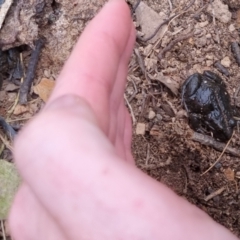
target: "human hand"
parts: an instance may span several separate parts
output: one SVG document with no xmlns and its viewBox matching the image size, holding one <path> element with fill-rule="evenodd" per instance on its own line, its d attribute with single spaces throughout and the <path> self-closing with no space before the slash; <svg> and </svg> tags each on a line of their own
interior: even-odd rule
<svg viewBox="0 0 240 240">
<path fill-rule="evenodd" d="M 131 124 L 129 115 L 124 105 L 123 95 L 127 73 L 127 67 L 134 43 L 135 33 L 128 8 L 124 0 L 111 0 L 85 30 L 65 66 L 58 80 L 54 91 L 49 101 L 43 111 L 25 127 L 16 140 L 14 153 L 16 162 L 24 182 L 15 199 L 10 216 L 10 227 L 14 240 L 43 239 L 72 240 L 76 239 L 103 240 L 111 240 L 116 239 L 133 240 L 144 239 L 149 240 L 196 239 L 226 239 L 230 240 L 238 239 L 225 229 L 211 220 L 206 214 L 176 195 L 162 184 L 150 178 L 135 167 L 131 153 Z"/>
</svg>

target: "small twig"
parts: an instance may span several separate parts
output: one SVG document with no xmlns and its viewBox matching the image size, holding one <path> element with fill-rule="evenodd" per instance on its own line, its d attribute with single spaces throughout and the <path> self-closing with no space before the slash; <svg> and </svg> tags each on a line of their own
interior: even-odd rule
<svg viewBox="0 0 240 240">
<path fill-rule="evenodd" d="M 159 60 L 161 60 L 165 55 L 168 51 L 169 51 L 179 42 L 187 39 L 194 35 L 194 33 L 192 32 L 188 33 L 190 34 L 180 36 L 175 39 L 172 41 L 160 52 L 158 56 Z"/>
<path fill-rule="evenodd" d="M 223 187 L 219 189 L 210 194 L 206 197 L 204 199 L 205 201 L 209 201 L 210 200 L 216 196 L 220 195 L 225 189 L 225 187 Z"/>
<path fill-rule="evenodd" d="M 183 11 L 187 11 L 193 4 L 194 6 L 195 0 L 192 0 L 189 4 Z"/>
<path fill-rule="evenodd" d="M 136 118 L 135 118 L 133 110 L 125 94 L 124 93 L 124 98 L 130 111 L 130 112 L 132 119 L 134 125 L 136 122 Z"/>
<path fill-rule="evenodd" d="M 216 17 L 215 10 L 212 4 L 212 0 L 210 0 L 211 7 L 212 11 L 213 19 L 213 25 L 216 26 Z M 218 27 L 215 27 L 216 31 L 217 39 L 218 44 L 220 44 L 220 40 Z"/>
<path fill-rule="evenodd" d="M 144 98 L 142 104 L 140 116 L 141 119 L 145 113 L 145 109 L 147 105 L 147 104 L 149 101 L 149 95 L 146 96 L 145 91 L 144 94 Z"/>
<path fill-rule="evenodd" d="M 5 148 L 5 144 L 3 143 L 2 142 L 0 149 L 0 156 L 1 156 Z"/>
<path fill-rule="evenodd" d="M 16 135 L 16 131 L 6 122 L 4 118 L 0 116 L 0 124 L 7 135 L 12 141 Z"/>
<path fill-rule="evenodd" d="M 27 70 L 26 77 L 24 81 L 21 86 L 20 91 L 19 100 L 20 104 L 26 104 L 27 102 L 27 95 L 30 89 L 32 82 L 33 82 L 36 69 L 40 54 L 42 48 L 44 44 L 44 39 L 41 38 L 36 41 L 36 45 L 31 55 L 29 65 Z"/>
<path fill-rule="evenodd" d="M 144 76 L 145 76 L 146 73 L 145 66 L 143 59 L 138 49 L 136 48 L 135 47 L 134 52 L 137 57 L 137 60 L 141 70 Z"/>
<path fill-rule="evenodd" d="M 3 220 L 1 220 L 1 228 L 2 230 L 3 240 L 6 240 L 6 235 L 4 225 Z"/>
<path fill-rule="evenodd" d="M 28 120 L 29 120 L 33 117 L 24 117 L 22 118 L 12 119 L 8 119 L 7 122 L 8 123 L 21 121 Z"/>
<path fill-rule="evenodd" d="M 150 151 L 150 146 L 148 142 L 147 149 L 147 154 L 145 162 L 145 165 L 148 166 L 149 159 Z"/>
<path fill-rule="evenodd" d="M 240 48 L 238 42 L 232 42 L 231 44 L 231 48 L 237 63 L 238 63 L 239 67 L 240 65 Z"/>
<path fill-rule="evenodd" d="M 150 83 L 151 81 L 146 71 L 145 64 L 143 59 L 140 53 L 136 47 L 134 50 L 135 55 L 136 53 L 138 64 L 139 62 L 139 65 L 143 74 L 148 82 Z"/>
<path fill-rule="evenodd" d="M 198 10 L 197 11 L 193 16 L 193 18 L 198 18 L 198 17 L 203 10 L 207 7 L 209 3 L 206 3 L 203 7 Z"/>
<path fill-rule="evenodd" d="M 13 151 L 13 148 L 9 142 L 0 134 L 0 138 L 3 144 L 11 151 Z"/>
<path fill-rule="evenodd" d="M 159 31 L 162 27 L 163 25 L 167 24 L 174 18 L 180 14 L 175 14 L 171 17 L 170 17 L 161 23 L 156 29 L 149 37 L 145 38 L 138 37 L 139 40 L 145 42 L 149 41 L 150 40 L 155 37 L 155 36 Z M 195 0 L 192 0 L 189 4 L 184 10 L 183 8 L 183 13 L 187 11 L 195 2 Z"/>
<path fill-rule="evenodd" d="M 170 11 L 171 13 L 173 8 L 171 0 L 168 0 Z"/>
<path fill-rule="evenodd" d="M 219 142 L 212 138 L 213 137 L 207 136 L 196 132 L 195 131 L 191 137 L 192 140 L 200 143 L 204 145 L 209 146 L 217 150 L 222 152 L 224 148 L 225 146 L 226 148 L 226 144 Z M 237 157 L 240 157 L 240 151 L 238 149 L 230 148 L 232 147 L 227 147 L 225 151 L 230 154 Z"/>
<path fill-rule="evenodd" d="M 227 68 L 222 65 L 220 61 L 218 61 L 214 63 L 214 67 L 220 72 L 226 76 L 229 77 L 230 75 L 230 74 Z"/>
<path fill-rule="evenodd" d="M 133 5 L 132 12 L 132 16 L 134 14 L 139 5 L 142 0 L 138 0 L 134 6 Z"/>
<path fill-rule="evenodd" d="M 10 109 L 9 109 L 7 113 L 8 113 L 7 120 L 10 118 L 16 107 L 18 103 L 19 99 L 20 92 L 19 94 L 19 91 L 14 102 Z"/>
<path fill-rule="evenodd" d="M 173 21 L 186 12 L 183 12 L 177 15 L 175 15 L 175 17 L 171 19 L 168 23 L 168 25 L 163 34 L 154 45 L 150 51 L 149 52 L 147 56 L 145 57 L 149 57 L 151 55 L 152 51 L 156 49 L 156 48 L 159 44 L 163 37 L 167 31 L 172 21 Z"/>
<path fill-rule="evenodd" d="M 216 161 L 203 173 L 200 175 L 202 176 L 206 174 L 208 172 L 218 163 L 225 152 L 231 141 L 234 134 L 234 131 L 232 135 L 232 136 L 225 146 L 222 152 Z"/>
<path fill-rule="evenodd" d="M 156 169 L 165 167 L 171 164 L 172 161 L 171 158 L 167 158 L 169 159 L 165 160 L 165 162 L 161 162 L 161 159 L 157 159 L 159 160 L 158 163 L 159 164 L 154 165 L 156 164 L 149 164 L 147 165 L 143 164 L 139 164 L 139 166 L 141 169 L 148 170 L 154 170 Z"/>
<path fill-rule="evenodd" d="M 134 88 L 134 92 L 131 96 L 128 101 L 129 101 L 130 104 L 131 102 L 135 97 L 138 91 L 137 88 L 135 81 L 132 79 L 130 79 L 133 84 Z"/>
<path fill-rule="evenodd" d="M 177 16 L 177 14 L 176 14 L 171 17 L 162 22 L 149 37 L 146 38 L 138 37 L 139 40 L 143 42 L 146 42 L 150 40 L 155 37 L 155 36 L 159 31 L 162 27 L 164 25 L 169 23 L 173 18 Z"/>
</svg>

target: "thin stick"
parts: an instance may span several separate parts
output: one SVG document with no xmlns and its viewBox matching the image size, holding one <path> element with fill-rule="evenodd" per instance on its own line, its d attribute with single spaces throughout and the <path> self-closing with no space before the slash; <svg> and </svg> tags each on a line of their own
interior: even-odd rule
<svg viewBox="0 0 240 240">
<path fill-rule="evenodd" d="M 27 117 L 23 118 L 11 119 L 10 119 L 6 121 L 8 123 L 20 121 L 28 120 L 32 118 L 33 117 Z"/>
<path fill-rule="evenodd" d="M 20 104 L 26 104 L 27 102 L 27 95 L 30 89 L 32 83 L 34 79 L 36 69 L 40 54 L 42 48 L 44 44 L 44 39 L 41 39 L 41 38 L 37 40 L 35 49 L 34 49 L 30 58 L 29 66 L 28 67 L 25 80 L 21 86 L 20 91 L 19 100 Z"/>
<path fill-rule="evenodd" d="M 176 17 L 177 14 L 176 14 L 171 17 L 162 22 L 149 37 L 146 38 L 138 37 L 139 40 L 143 42 L 146 42 L 150 40 L 155 37 L 155 36 L 159 31 L 162 27 L 164 25 L 168 23 L 175 17 Z"/>
<path fill-rule="evenodd" d="M 0 149 L 0 156 L 1 156 L 5 148 L 4 142 L 3 144 L 2 142 Z"/>
<path fill-rule="evenodd" d="M 4 227 L 3 220 L 1 220 L 1 225 L 3 237 L 3 240 L 6 240 L 6 235 Z"/>
<path fill-rule="evenodd" d="M 149 37 L 145 38 L 138 37 L 139 40 L 145 42 L 149 41 L 150 40 L 155 37 L 155 36 L 159 31 L 162 27 L 163 25 L 167 24 L 174 18 L 180 14 L 174 14 L 172 17 L 170 17 L 161 23 L 156 29 Z M 195 2 L 195 0 L 191 0 L 193 1 L 191 2 L 190 3 L 183 11 L 183 13 L 181 13 L 180 15 L 186 12 L 187 12 L 187 11 Z"/>
<path fill-rule="evenodd" d="M 168 24 L 166 29 L 161 38 L 158 39 L 158 40 L 151 49 L 146 57 L 149 57 L 151 54 L 154 49 L 155 51 L 155 49 L 159 44 L 163 37 L 167 31 L 172 21 L 173 21 L 183 14 L 187 12 L 188 11 L 185 11 L 179 14 L 175 15 L 175 17 L 170 20 Z"/>
<path fill-rule="evenodd" d="M 7 140 L 0 134 L 0 138 L 4 145 L 11 151 L 13 151 L 13 148 Z"/>
<path fill-rule="evenodd" d="M 148 166 L 149 159 L 150 151 L 150 146 L 148 142 L 147 149 L 147 154 L 145 162 L 145 165 Z"/>
<path fill-rule="evenodd" d="M 224 190 L 225 192 L 225 187 L 223 187 L 210 194 L 206 197 L 204 199 L 205 201 L 209 201 L 210 200 L 216 196 L 220 195 Z"/>
<path fill-rule="evenodd" d="M 136 123 L 136 119 L 134 115 L 133 110 L 125 94 L 124 93 L 124 98 L 127 104 L 130 111 L 130 112 L 132 119 L 134 125 Z"/>
<path fill-rule="evenodd" d="M 133 6 L 132 10 L 132 14 L 134 14 L 139 5 L 141 1 L 142 0 L 138 0 L 136 4 Z"/>
<path fill-rule="evenodd" d="M 231 141 L 234 134 L 234 131 L 232 135 L 232 136 L 228 142 L 227 143 L 222 152 L 216 161 L 203 173 L 200 175 L 202 176 L 206 174 L 208 172 L 219 162 L 225 151 L 229 145 Z"/>
<path fill-rule="evenodd" d="M 17 96 L 11 108 L 7 111 L 8 115 L 7 116 L 7 120 L 10 118 L 16 107 L 18 103 L 19 99 L 20 92 L 18 92 Z"/>
<path fill-rule="evenodd" d="M 210 2 L 212 11 L 213 19 L 213 25 L 216 26 L 216 17 L 215 10 L 212 4 L 212 0 Z M 216 28 L 217 35 L 216 33 L 217 37 L 217 41 L 219 45 L 220 44 L 220 40 L 218 28 Z"/>
<path fill-rule="evenodd" d="M 178 42 L 185 40 L 191 37 L 192 35 L 193 37 L 193 32 L 188 33 L 190 34 L 180 36 L 175 39 L 172 41 L 160 52 L 158 56 L 159 60 L 161 60 L 167 52 L 171 50 Z"/>
<path fill-rule="evenodd" d="M 129 102 L 130 104 L 132 100 L 133 100 L 137 93 L 138 92 L 136 84 L 134 80 L 132 79 L 130 79 L 133 84 L 134 88 L 134 92 L 131 96 L 129 100 Z"/>
<path fill-rule="evenodd" d="M 19 90 L 17 96 L 11 108 L 9 108 L 11 109 L 7 111 L 8 115 L 7 116 L 7 120 L 10 118 L 16 107 L 19 101 L 20 89 Z M 20 58 L 21 66 L 23 70 L 23 76 L 20 81 L 21 83 L 22 84 L 25 77 L 25 70 L 23 62 L 23 57 L 21 52 L 20 54 Z"/>
<path fill-rule="evenodd" d="M 143 74 L 148 82 L 151 83 L 151 80 L 149 78 L 148 74 L 147 74 L 144 61 L 138 49 L 136 47 L 134 50 L 135 55 L 136 53 L 138 64 L 139 62 L 139 65 Z"/>
<path fill-rule="evenodd" d="M 170 11 L 171 13 L 173 8 L 171 0 L 168 0 Z"/>
<path fill-rule="evenodd" d="M 225 144 L 217 141 L 211 137 L 209 136 L 204 135 L 196 132 L 195 131 L 191 137 L 192 140 L 198 142 L 203 145 L 209 146 L 221 152 L 222 152 L 225 146 Z M 239 157 L 240 157 L 240 151 L 237 149 L 231 147 L 227 147 L 226 152 L 234 156 Z"/>
</svg>

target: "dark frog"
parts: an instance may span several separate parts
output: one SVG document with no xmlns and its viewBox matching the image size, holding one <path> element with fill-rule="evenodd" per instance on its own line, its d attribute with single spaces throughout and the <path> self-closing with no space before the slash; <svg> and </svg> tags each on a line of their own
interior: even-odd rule
<svg viewBox="0 0 240 240">
<path fill-rule="evenodd" d="M 210 71 L 206 71 L 202 74 L 196 73 L 190 76 L 184 83 L 182 87 L 182 101 L 185 108 L 188 113 L 189 117 L 190 125 L 195 131 L 202 133 L 211 133 L 215 139 L 225 142 L 230 139 L 232 135 L 235 124 L 233 117 L 232 109 L 230 101 L 230 97 L 226 89 L 226 85 L 220 77 L 214 73 Z"/>
</svg>

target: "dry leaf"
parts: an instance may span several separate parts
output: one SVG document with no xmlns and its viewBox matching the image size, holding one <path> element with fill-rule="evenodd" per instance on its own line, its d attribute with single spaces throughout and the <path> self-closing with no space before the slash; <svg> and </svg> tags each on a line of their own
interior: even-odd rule
<svg viewBox="0 0 240 240">
<path fill-rule="evenodd" d="M 8 11 L 10 8 L 12 4 L 13 0 L 5 0 L 7 1 L 2 1 L 0 2 L 4 2 L 0 4 L 0 30 L 1 28 L 3 23 L 8 12 Z"/>
<path fill-rule="evenodd" d="M 35 86 L 34 87 L 33 89 L 35 94 L 39 95 L 40 98 L 45 102 L 47 101 L 54 87 L 55 83 L 55 81 L 45 78 L 43 78 L 39 84 Z"/>
<path fill-rule="evenodd" d="M 17 105 L 14 110 L 13 114 L 15 115 L 19 115 L 25 113 L 29 111 L 29 108 L 27 106 L 21 105 Z"/>
<path fill-rule="evenodd" d="M 13 166 L 15 165 L 4 160 L 0 160 L 0 220 L 6 219 L 14 196 L 20 183 L 20 179 L 15 166 Z"/>
<path fill-rule="evenodd" d="M 225 171 L 224 169 L 224 174 L 226 178 L 230 181 L 234 181 L 235 177 L 235 174 L 233 170 L 229 168 L 228 167 Z"/>
<path fill-rule="evenodd" d="M 151 69 L 153 69 L 155 65 L 156 67 L 157 63 L 157 59 L 149 58 L 145 58 L 144 61 L 147 72 L 148 71 Z"/>
<path fill-rule="evenodd" d="M 180 87 L 179 83 L 175 81 L 169 77 L 163 76 L 162 73 L 158 73 L 157 76 L 151 76 L 149 73 L 149 77 L 153 80 L 156 80 L 161 82 L 162 83 L 168 88 L 172 91 L 172 93 L 176 96 L 178 95 L 178 91 Z"/>
<path fill-rule="evenodd" d="M 7 85 L 5 89 L 5 91 L 9 92 L 14 91 L 20 88 L 19 87 L 19 86 L 16 85 L 12 83 L 11 83 L 7 84 Z"/>
</svg>

